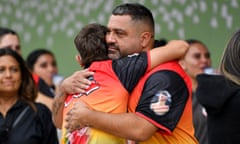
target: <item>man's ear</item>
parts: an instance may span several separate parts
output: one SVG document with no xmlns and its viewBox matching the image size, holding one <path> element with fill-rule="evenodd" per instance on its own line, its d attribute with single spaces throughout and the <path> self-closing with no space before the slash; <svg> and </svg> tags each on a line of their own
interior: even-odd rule
<svg viewBox="0 0 240 144">
<path fill-rule="evenodd" d="M 142 47 L 147 47 L 151 41 L 152 37 L 153 37 L 152 33 L 148 32 L 143 32 L 141 35 L 141 43 Z"/>
<path fill-rule="evenodd" d="M 84 67 L 84 65 L 83 65 L 81 60 L 81 56 L 79 54 L 75 56 L 76 61 L 78 62 L 81 67 Z"/>
</svg>

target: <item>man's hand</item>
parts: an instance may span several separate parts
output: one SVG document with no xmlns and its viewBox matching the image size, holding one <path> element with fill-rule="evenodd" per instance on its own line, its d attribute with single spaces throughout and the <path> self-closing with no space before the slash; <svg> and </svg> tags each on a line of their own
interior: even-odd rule
<svg viewBox="0 0 240 144">
<path fill-rule="evenodd" d="M 65 122 L 66 120 L 66 125 L 64 126 L 67 130 L 71 132 L 77 129 L 80 129 L 84 127 L 88 126 L 84 120 L 85 117 L 90 114 L 91 111 L 84 102 L 79 101 L 74 104 L 73 108 L 68 111 L 66 115 Z"/>
<path fill-rule="evenodd" d="M 65 93 L 69 94 L 80 93 L 84 93 L 85 91 L 85 89 L 87 89 L 91 83 L 92 82 L 87 79 L 88 77 L 93 75 L 94 73 L 95 72 L 91 72 L 87 69 L 85 69 L 83 70 L 72 73 L 74 74 L 70 76 L 63 80 L 63 81 L 60 86 L 60 87 Z"/>
<path fill-rule="evenodd" d="M 73 107 L 67 114 L 66 119 L 65 117 L 66 125 L 64 126 L 68 131 L 72 132 L 75 130 L 83 128 L 88 126 L 105 132 L 113 135 L 137 141 L 144 141 L 150 138 L 158 129 L 158 128 L 147 120 L 141 117 L 140 117 L 134 113 L 109 113 L 92 110 L 88 108 L 85 103 L 79 101 L 75 103 Z"/>
<path fill-rule="evenodd" d="M 86 88 L 88 88 L 91 83 L 92 82 L 88 80 L 87 77 L 91 76 L 95 73 L 88 71 L 88 69 L 86 69 L 84 70 L 78 71 L 74 73 L 74 74 L 63 80 L 64 81 L 60 84 L 60 88 L 56 93 L 56 95 L 54 99 L 52 108 L 53 116 L 53 121 L 56 127 L 61 128 L 62 126 L 62 114 L 64 105 L 64 101 L 66 97 L 67 94 L 80 93 L 84 93 Z"/>
</svg>

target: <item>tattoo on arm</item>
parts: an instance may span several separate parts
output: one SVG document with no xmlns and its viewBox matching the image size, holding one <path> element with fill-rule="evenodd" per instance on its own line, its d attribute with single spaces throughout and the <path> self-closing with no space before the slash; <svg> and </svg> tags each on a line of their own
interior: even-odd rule
<svg viewBox="0 0 240 144">
<path fill-rule="evenodd" d="M 63 103 L 64 102 L 56 102 L 56 100 L 53 104 L 53 108 L 52 111 L 53 109 L 53 114 L 56 115 L 58 114 L 60 108 Z"/>
<path fill-rule="evenodd" d="M 53 103 L 53 107 L 52 110 L 54 115 L 57 115 L 58 114 L 61 107 L 63 106 L 64 102 L 64 98 L 63 98 L 66 94 L 62 92 L 61 92 L 57 95 L 56 96 L 56 97 Z"/>
</svg>

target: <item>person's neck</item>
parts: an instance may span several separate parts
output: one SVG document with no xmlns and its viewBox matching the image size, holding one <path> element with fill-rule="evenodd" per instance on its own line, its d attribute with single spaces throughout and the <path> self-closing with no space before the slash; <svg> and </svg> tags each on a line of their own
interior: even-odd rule
<svg viewBox="0 0 240 144">
<path fill-rule="evenodd" d="M 197 80 L 193 78 L 191 78 L 192 86 L 192 91 L 195 92 L 198 85 Z"/>
<path fill-rule="evenodd" d="M 4 117 L 5 117 L 9 109 L 17 102 L 18 98 L 18 96 L 11 96 L 1 95 L 0 100 L 0 111 Z"/>
</svg>

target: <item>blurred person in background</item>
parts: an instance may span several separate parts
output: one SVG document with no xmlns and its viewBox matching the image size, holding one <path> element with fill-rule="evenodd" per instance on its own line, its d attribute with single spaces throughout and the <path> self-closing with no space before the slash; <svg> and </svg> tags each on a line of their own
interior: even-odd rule
<svg viewBox="0 0 240 144">
<path fill-rule="evenodd" d="M 212 67 L 211 66 L 211 62 L 210 53 L 208 49 L 205 44 L 198 40 L 192 39 L 188 39 L 190 40 L 186 40 L 190 46 L 187 52 L 183 58 L 179 61 L 180 64 L 189 76 L 190 76 L 192 84 L 192 98 L 193 118 L 193 122 L 195 131 L 195 135 L 199 142 L 199 144 L 207 144 L 207 115 L 203 106 L 199 103 L 195 94 L 197 86 L 198 86 L 197 80 L 196 78 L 198 74 L 202 74 L 206 68 Z"/>
<path fill-rule="evenodd" d="M 24 61 L 20 55 L 14 51 L 9 48 L 1 48 L 0 51 L 0 143 L 3 144 L 58 144 L 57 134 L 55 127 L 52 122 L 52 118 L 51 113 L 48 108 L 44 105 L 39 103 L 35 103 L 35 99 L 37 98 L 37 90 L 32 77 L 31 73 L 28 69 Z"/>
<path fill-rule="evenodd" d="M 0 49 L 6 47 L 11 49 L 15 51 L 20 55 L 22 54 L 21 49 L 20 38 L 17 32 L 9 28 L 4 27 L 0 27 Z M 36 101 L 41 102 L 44 104 L 46 104 L 51 111 L 51 99 L 49 99 L 47 95 L 43 94 L 44 92 L 39 91 L 39 88 L 38 91 L 38 95 Z M 48 89 L 49 87 L 43 80 L 43 79 L 38 76 L 39 75 L 33 74 L 32 75 L 35 81 L 37 87 L 39 87 L 38 83 L 40 82 L 41 88 L 40 90 Z M 54 84 L 56 85 L 56 89 L 58 89 L 58 84 L 62 81 L 63 77 L 56 72 L 53 78 Z M 59 130 L 58 132 L 60 132 Z M 61 135 L 60 133 L 59 135 Z M 56 70 L 57 72 L 57 69 Z"/>
<path fill-rule="evenodd" d="M 13 30 L 8 28 L 2 27 L 0 27 L 0 48 L 4 48 L 5 47 L 10 48 L 15 51 L 19 54 L 21 55 L 22 54 L 21 50 L 20 39 L 18 33 Z M 47 90 L 49 87 L 47 83 L 41 78 L 38 75 L 34 74 L 32 75 L 36 83 L 36 84 L 40 84 L 39 90 L 38 94 L 37 101 L 42 102 L 48 106 L 51 110 L 51 99 L 48 99 L 48 95 L 53 96 L 51 92 L 50 95 L 48 90 Z M 55 74 L 57 74 L 57 69 L 55 69 Z M 59 83 L 60 80 L 58 78 L 57 82 Z"/>
<path fill-rule="evenodd" d="M 0 27 L 0 48 L 2 48 L 6 47 L 10 48 L 15 51 L 21 55 L 21 50 L 20 39 L 17 33 L 13 30 L 8 28 Z"/>
<path fill-rule="evenodd" d="M 51 111 L 52 106 L 52 102 L 55 95 L 56 86 L 55 85 L 53 81 L 53 78 L 54 76 L 57 72 L 57 65 L 56 60 L 54 55 L 50 50 L 44 49 L 35 49 L 28 55 L 26 61 L 27 65 L 33 74 L 38 76 L 33 78 L 35 78 L 35 82 L 37 83 L 39 91 L 42 95 L 38 97 L 37 101 L 43 103 L 48 106 Z M 37 78 L 40 77 L 41 79 Z"/>
<path fill-rule="evenodd" d="M 240 30 L 237 30 L 232 36 L 229 40 L 224 51 L 220 64 L 220 74 L 216 75 L 212 75 L 202 74 L 197 76 L 198 86 L 196 91 L 196 95 L 199 101 L 206 109 L 208 116 L 207 123 L 208 121 L 208 144 L 236 144 L 240 142 L 240 129 L 239 131 L 240 123 L 239 125 L 240 117 L 240 111 L 239 107 L 240 103 Z"/>
</svg>

